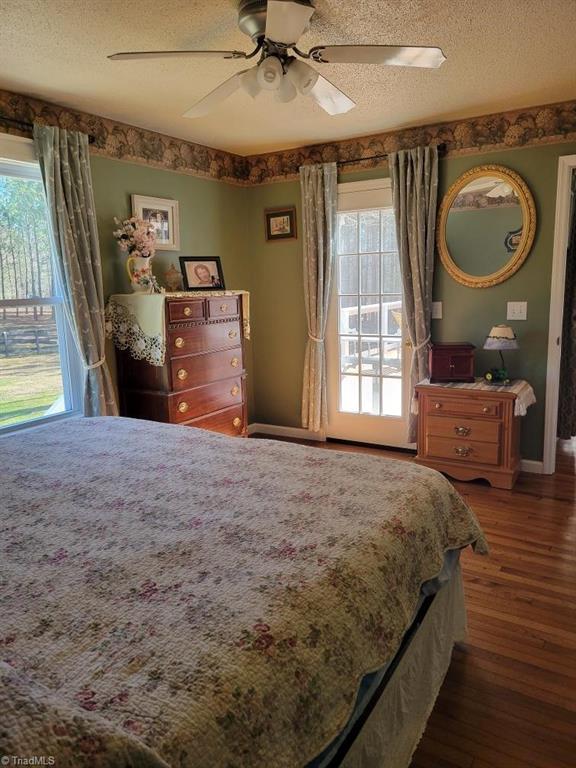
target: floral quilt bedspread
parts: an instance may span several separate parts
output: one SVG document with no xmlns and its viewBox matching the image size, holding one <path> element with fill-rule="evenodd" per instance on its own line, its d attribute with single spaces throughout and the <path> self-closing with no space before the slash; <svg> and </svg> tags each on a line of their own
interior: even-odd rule
<svg viewBox="0 0 576 768">
<path fill-rule="evenodd" d="M 472 545 L 485 552 L 485 539 L 471 511 L 442 475 L 410 463 L 270 441 L 234 439 L 194 429 L 119 418 L 71 420 L 1 439 L 2 495 L 0 518 L 0 755 L 54 755 L 56 766 L 180 766 L 188 768 L 237 768 L 303 766 L 334 738 L 349 717 L 361 676 L 390 660 L 412 618 L 421 583 L 440 572 L 445 550 Z"/>
</svg>

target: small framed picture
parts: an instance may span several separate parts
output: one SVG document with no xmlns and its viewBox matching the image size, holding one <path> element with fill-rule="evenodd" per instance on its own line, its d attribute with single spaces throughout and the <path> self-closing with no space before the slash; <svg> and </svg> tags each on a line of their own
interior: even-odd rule
<svg viewBox="0 0 576 768">
<path fill-rule="evenodd" d="M 296 226 L 296 208 L 294 206 L 285 208 L 265 209 L 266 241 L 272 241 L 290 239 L 294 239 L 297 237 Z"/>
<path fill-rule="evenodd" d="M 186 256 L 179 258 L 185 289 L 190 291 L 203 290 L 224 290 L 225 286 L 220 257 L 190 257 Z"/>
<path fill-rule="evenodd" d="M 156 250 L 180 250 L 179 211 L 179 205 L 177 200 L 143 196 L 132 194 L 132 215 L 151 223 L 156 233 Z"/>
</svg>

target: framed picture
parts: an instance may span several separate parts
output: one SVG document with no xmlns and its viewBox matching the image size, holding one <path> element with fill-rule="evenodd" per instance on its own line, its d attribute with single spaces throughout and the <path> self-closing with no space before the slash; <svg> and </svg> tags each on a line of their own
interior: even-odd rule
<svg viewBox="0 0 576 768">
<path fill-rule="evenodd" d="M 293 206 L 284 208 L 269 209 L 265 209 L 266 241 L 272 241 L 288 239 L 294 239 L 297 237 L 296 226 L 296 208 Z"/>
<path fill-rule="evenodd" d="M 180 250 L 179 215 L 179 205 L 177 200 L 143 196 L 132 194 L 132 215 L 151 223 L 155 230 L 157 239 L 156 244 L 156 250 Z"/>
<path fill-rule="evenodd" d="M 185 256 L 179 258 L 184 284 L 186 290 L 224 290 L 225 286 L 220 257 L 191 257 Z"/>
</svg>

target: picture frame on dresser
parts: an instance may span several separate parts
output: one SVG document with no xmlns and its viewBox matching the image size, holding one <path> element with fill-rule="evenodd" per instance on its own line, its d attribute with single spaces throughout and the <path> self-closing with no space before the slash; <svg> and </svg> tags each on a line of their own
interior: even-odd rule
<svg viewBox="0 0 576 768">
<path fill-rule="evenodd" d="M 184 283 L 185 290 L 190 291 L 200 291 L 225 290 L 225 283 L 220 257 L 203 257 L 181 256 L 179 260 Z"/>
</svg>

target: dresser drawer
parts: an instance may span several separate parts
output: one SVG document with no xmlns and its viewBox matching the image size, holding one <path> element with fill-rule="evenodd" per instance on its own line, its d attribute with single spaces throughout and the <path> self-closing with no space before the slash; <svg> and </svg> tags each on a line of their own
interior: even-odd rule
<svg viewBox="0 0 576 768">
<path fill-rule="evenodd" d="M 212 319 L 222 317 L 235 316 L 239 315 L 239 301 L 237 297 L 226 297 L 211 298 L 207 300 L 208 317 Z"/>
<path fill-rule="evenodd" d="M 500 444 L 436 436 L 430 435 L 426 441 L 426 456 L 445 459 L 458 462 L 479 464 L 498 465 L 500 461 Z"/>
<path fill-rule="evenodd" d="M 440 395 L 437 397 L 431 397 L 427 398 L 427 409 L 429 413 L 448 413 L 465 416 L 479 416 L 496 418 L 500 418 L 502 413 L 502 404 L 500 401 L 487 398 L 483 399 L 470 398 L 448 397 Z"/>
<path fill-rule="evenodd" d="M 172 391 L 179 391 L 217 381 L 243 372 L 243 358 L 241 346 L 228 350 L 176 358 L 171 360 L 172 386 Z"/>
<path fill-rule="evenodd" d="M 197 300 L 170 300 L 168 303 L 168 318 L 169 322 L 178 322 L 188 320 L 195 320 L 204 319 L 204 299 Z"/>
<path fill-rule="evenodd" d="M 167 335 L 167 351 L 170 357 L 193 354 L 236 347 L 240 344 L 241 338 L 240 324 L 238 320 L 228 321 L 229 322 L 216 323 L 170 329 Z"/>
<path fill-rule="evenodd" d="M 243 405 L 233 407 L 187 422 L 185 426 L 190 426 L 218 432 L 233 436 L 241 435 L 245 434 L 246 426 Z"/>
<path fill-rule="evenodd" d="M 428 435 L 440 437 L 446 437 L 492 443 L 498 443 L 500 438 L 500 422 L 486 419 L 471 419 L 467 417 L 456 417 L 432 414 L 428 417 L 427 426 Z"/>
<path fill-rule="evenodd" d="M 169 406 L 170 422 L 175 423 L 181 423 L 243 402 L 243 379 L 239 376 L 185 391 L 169 396 Z"/>
</svg>

